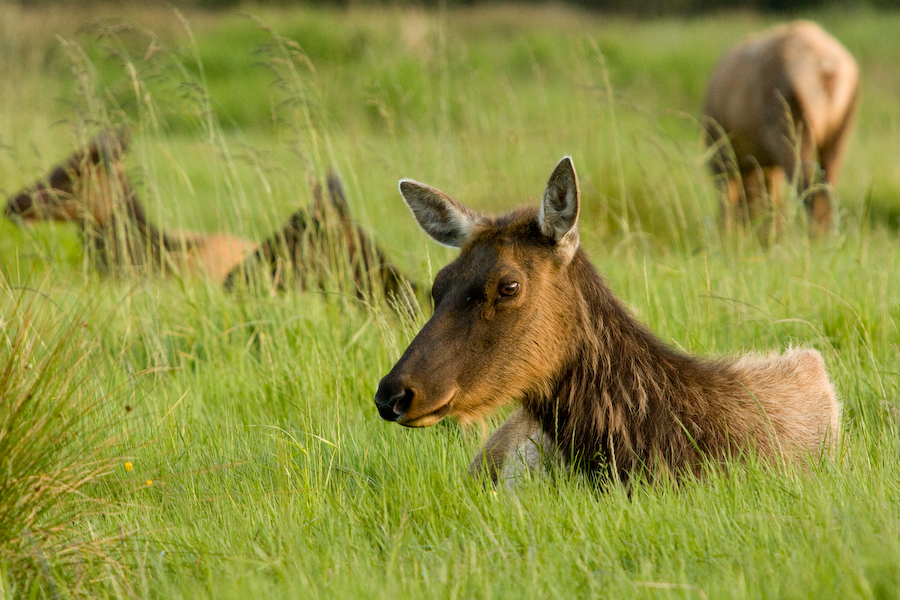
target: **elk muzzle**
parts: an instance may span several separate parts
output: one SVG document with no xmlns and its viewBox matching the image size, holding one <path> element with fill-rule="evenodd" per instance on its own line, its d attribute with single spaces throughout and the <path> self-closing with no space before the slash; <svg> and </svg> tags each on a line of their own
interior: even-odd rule
<svg viewBox="0 0 900 600">
<path fill-rule="evenodd" d="M 5 216 L 9 218 L 15 218 L 23 220 L 35 220 L 36 216 L 35 204 L 32 192 L 24 191 L 9 199 L 5 211 Z"/>
<path fill-rule="evenodd" d="M 80 214 L 78 205 L 69 191 L 52 188 L 39 187 L 28 190 L 24 190 L 8 200 L 5 211 L 5 217 L 31 223 L 41 220 L 49 220 L 66 222 L 78 220 Z"/>
<path fill-rule="evenodd" d="M 425 394 L 416 386 L 408 384 L 405 378 L 392 372 L 383 378 L 379 384 L 374 400 L 380 416 L 387 421 L 394 422 L 407 427 L 427 427 L 435 424 L 451 412 L 453 404 L 451 394 L 447 401 L 434 403 L 425 401 Z"/>
</svg>

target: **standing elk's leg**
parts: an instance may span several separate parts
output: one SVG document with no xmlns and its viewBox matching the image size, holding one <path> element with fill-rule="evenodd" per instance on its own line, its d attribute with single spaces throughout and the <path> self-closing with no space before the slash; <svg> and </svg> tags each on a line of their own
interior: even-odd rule
<svg viewBox="0 0 900 600">
<path fill-rule="evenodd" d="M 771 142 L 771 152 L 778 157 L 777 164 L 781 165 L 786 174 L 795 181 L 797 196 L 801 198 L 806 210 L 810 235 L 816 237 L 830 233 L 832 226 L 832 214 L 833 210 L 830 186 L 824 185 L 818 160 L 818 153 L 815 136 L 815 130 L 796 99 L 790 98 L 786 100 L 790 113 L 789 119 L 786 115 L 785 130 L 792 133 L 789 138 Z"/>
<path fill-rule="evenodd" d="M 720 219 L 724 229 L 731 233 L 736 227 L 745 225 L 749 218 L 747 214 L 746 203 L 744 196 L 744 190 L 739 177 L 732 176 L 722 180 L 724 184 L 720 186 L 721 205 L 720 208 Z"/>
<path fill-rule="evenodd" d="M 784 189 L 786 184 L 786 180 L 784 172 L 780 167 L 772 167 L 765 170 L 765 185 L 768 192 L 769 200 L 769 209 L 771 217 L 771 225 L 766 233 L 769 237 L 768 241 L 773 242 L 781 237 L 785 227 L 787 212 L 787 207 L 784 200 Z"/>
<path fill-rule="evenodd" d="M 741 173 L 741 180 L 743 184 L 744 204 L 743 211 L 746 216 L 746 224 L 761 232 L 764 228 L 764 222 L 770 214 L 770 204 L 768 196 L 768 191 L 765 186 L 765 178 L 761 167 L 755 165 L 750 169 Z"/>
</svg>

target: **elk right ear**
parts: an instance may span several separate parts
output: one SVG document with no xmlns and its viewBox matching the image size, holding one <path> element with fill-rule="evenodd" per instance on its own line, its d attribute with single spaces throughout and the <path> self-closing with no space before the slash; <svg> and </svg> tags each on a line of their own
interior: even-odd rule
<svg viewBox="0 0 900 600">
<path fill-rule="evenodd" d="M 580 195 L 579 186 L 572 159 L 566 155 L 556 166 L 548 181 L 539 213 L 539 223 L 543 234 L 555 241 L 560 252 L 566 260 L 570 260 L 578 248 L 579 242 L 577 223 L 580 207 Z"/>
<path fill-rule="evenodd" d="M 452 247 L 460 247 L 466 242 L 479 218 L 478 214 L 436 189 L 412 180 L 405 179 L 400 181 L 399 188 L 406 203 L 412 211 L 419 225 L 437 242 Z"/>
</svg>

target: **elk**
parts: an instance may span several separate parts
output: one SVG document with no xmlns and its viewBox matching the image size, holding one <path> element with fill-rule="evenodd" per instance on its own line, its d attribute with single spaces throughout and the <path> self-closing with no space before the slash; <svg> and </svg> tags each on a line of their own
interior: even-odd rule
<svg viewBox="0 0 900 600">
<path fill-rule="evenodd" d="M 837 181 L 854 124 L 859 92 L 859 70 L 854 58 L 838 41 L 813 22 L 797 21 L 782 25 L 751 38 L 728 51 L 713 70 L 707 86 L 704 109 L 705 138 L 712 151 L 709 165 L 723 196 L 722 215 L 724 223 L 761 221 L 764 226 L 770 217 L 775 217 L 774 232 L 779 234 L 782 206 L 781 196 L 786 177 L 793 180 L 806 208 L 810 232 L 814 237 L 829 232 L 833 226 L 832 187 Z"/>
<path fill-rule="evenodd" d="M 276 288 L 282 288 L 290 281 L 299 284 L 314 283 L 323 288 L 328 279 L 340 281 L 351 278 L 359 299 L 366 299 L 373 289 L 379 288 L 389 301 L 396 302 L 414 314 L 416 306 L 416 285 L 388 260 L 386 254 L 352 218 L 341 181 L 332 169 L 327 174 L 327 186 L 331 203 L 324 203 L 321 185 L 317 181 L 311 183 L 312 197 L 312 210 L 301 209 L 292 214 L 283 227 L 261 243 L 253 253 L 231 270 L 225 280 L 225 289 L 234 289 L 240 282 L 249 286 L 252 274 L 263 265 Z"/>
<path fill-rule="evenodd" d="M 757 455 L 767 464 L 804 466 L 831 453 L 840 435 L 840 407 L 820 353 L 811 349 L 792 348 L 783 353 L 706 360 L 668 347 L 635 319 L 604 282 L 579 245 L 578 221 L 580 202 L 578 181 L 572 160 L 565 156 L 551 174 L 539 208 L 525 207 L 497 217 L 480 214 L 431 187 L 408 179 L 400 182 L 400 192 L 420 226 L 438 243 L 461 249 L 457 258 L 438 272 L 433 284 L 434 313 L 378 386 L 374 399 L 381 418 L 409 427 L 427 427 L 451 416 L 465 425 L 514 398 L 520 409 L 494 434 L 473 461 L 470 471 L 497 481 L 518 451 L 530 443 L 529 463 L 540 450 L 597 480 L 630 482 L 636 475 L 680 481 L 685 475 L 700 476 L 706 466 Z"/>
<path fill-rule="evenodd" d="M 28 222 L 51 220 L 78 223 L 85 245 L 100 269 L 106 271 L 152 266 L 157 270 L 177 271 L 183 275 L 204 275 L 232 290 L 242 277 L 245 281 L 259 262 L 269 265 L 273 281 L 281 288 L 290 271 L 294 280 L 302 283 L 309 276 L 322 286 L 328 278 L 340 280 L 345 265 L 351 270 L 358 296 L 379 285 L 388 297 L 402 302 L 413 312 L 417 306 L 414 285 L 387 259 L 385 254 L 352 219 L 340 180 L 333 171 L 329 172 L 327 182 L 331 203 L 324 203 L 321 184 L 311 182 L 312 207 L 297 210 L 281 230 L 259 244 L 229 234 L 164 231 L 150 223 L 124 168 L 122 158 L 128 143 L 128 130 L 104 130 L 90 143 L 53 168 L 47 176 L 22 190 L 7 201 L 6 215 Z"/>
<path fill-rule="evenodd" d="M 7 202 L 6 215 L 28 222 L 43 220 L 74 222 L 78 224 L 85 246 L 99 269 L 104 272 L 117 272 L 148 267 L 156 271 L 180 273 L 184 275 L 203 274 L 221 283 L 229 271 L 257 248 L 255 243 L 232 235 L 219 233 L 205 234 L 181 231 L 163 231 L 149 221 L 124 168 L 122 157 L 127 147 L 129 135 L 127 129 L 101 131 L 91 143 L 71 155 L 46 176 L 12 196 Z"/>
</svg>

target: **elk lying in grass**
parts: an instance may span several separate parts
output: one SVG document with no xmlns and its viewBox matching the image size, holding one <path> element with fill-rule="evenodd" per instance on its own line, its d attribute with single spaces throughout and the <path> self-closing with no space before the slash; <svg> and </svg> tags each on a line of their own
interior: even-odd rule
<svg viewBox="0 0 900 600">
<path fill-rule="evenodd" d="M 350 270 L 358 294 L 380 286 L 388 297 L 402 300 L 411 308 L 416 304 L 412 286 L 386 258 L 384 253 L 351 218 L 341 183 L 334 173 L 329 173 L 328 186 L 331 204 L 324 203 L 319 183 L 312 184 L 313 207 L 296 211 L 282 230 L 260 244 L 227 234 L 206 234 L 161 230 L 149 222 L 124 169 L 122 158 L 128 143 L 127 130 L 104 131 L 86 147 L 74 153 L 47 176 L 10 198 L 7 204 L 6 215 L 27 221 L 48 220 L 76 222 L 80 227 L 86 247 L 100 268 L 106 271 L 148 266 L 190 275 L 202 273 L 230 289 L 261 262 L 270 265 L 272 278 L 280 287 L 287 278 L 303 283 L 310 276 L 321 286 L 329 279 L 343 281 L 343 270 Z"/>
<path fill-rule="evenodd" d="M 775 231 L 780 230 L 781 192 L 786 178 L 796 178 L 797 190 L 806 205 L 811 234 L 826 233 L 832 226 L 833 207 L 828 187 L 820 185 L 822 180 L 832 187 L 836 182 L 854 123 L 859 89 L 858 67 L 850 53 L 836 40 L 814 23 L 797 21 L 773 29 L 750 39 L 728 51 L 715 68 L 708 83 L 704 108 L 706 140 L 714 150 L 710 166 L 727 199 L 722 207 L 725 222 L 767 220 L 774 208 Z"/>
<path fill-rule="evenodd" d="M 449 416 L 468 423 L 513 398 L 522 405 L 488 442 L 472 463 L 472 470 L 498 480 L 505 464 L 530 437 L 538 450 L 542 447 L 592 476 L 607 476 L 626 481 L 639 472 L 653 478 L 699 474 L 706 462 L 715 463 L 755 453 L 769 463 L 804 464 L 833 449 L 840 433 L 840 408 L 819 352 L 809 349 L 790 349 L 785 354 L 708 360 L 682 353 L 667 346 L 636 320 L 606 285 L 579 246 L 577 223 L 580 201 L 577 177 L 570 157 L 559 162 L 550 178 L 539 209 L 524 208 L 499 217 L 482 216 L 432 187 L 409 180 L 400 181 L 400 191 L 421 227 L 439 243 L 461 248 L 460 255 L 437 274 L 433 285 L 434 313 L 378 387 L 375 400 L 381 418 L 410 427 L 428 427 Z"/>
<path fill-rule="evenodd" d="M 107 272 L 118 272 L 149 267 L 155 271 L 172 271 L 187 275 L 203 274 L 219 282 L 223 281 L 228 272 L 256 248 L 256 244 L 229 234 L 206 234 L 178 231 L 163 231 L 150 223 L 124 168 L 122 157 L 128 142 L 127 129 L 116 132 L 109 130 L 102 132 L 86 147 L 74 153 L 62 163 L 53 168 L 47 177 L 29 186 L 8 200 L 5 215 L 29 222 L 48 220 L 75 222 L 79 225 L 86 249 L 100 270 Z"/>
<path fill-rule="evenodd" d="M 323 288 L 327 280 L 339 281 L 352 280 L 359 298 L 365 298 L 371 290 L 380 289 L 389 300 L 398 301 L 412 311 L 417 304 L 414 286 L 387 258 L 384 252 L 351 217 L 342 184 L 334 172 L 329 171 L 327 181 L 330 204 L 323 201 L 321 185 L 317 182 L 312 183 L 312 210 L 301 209 L 292 214 L 285 226 L 261 243 L 253 253 L 231 271 L 225 281 L 226 288 L 232 289 L 240 282 L 249 285 L 252 274 L 263 264 L 275 286 L 282 287 L 291 281 L 303 285 L 311 282 Z"/>
</svg>

